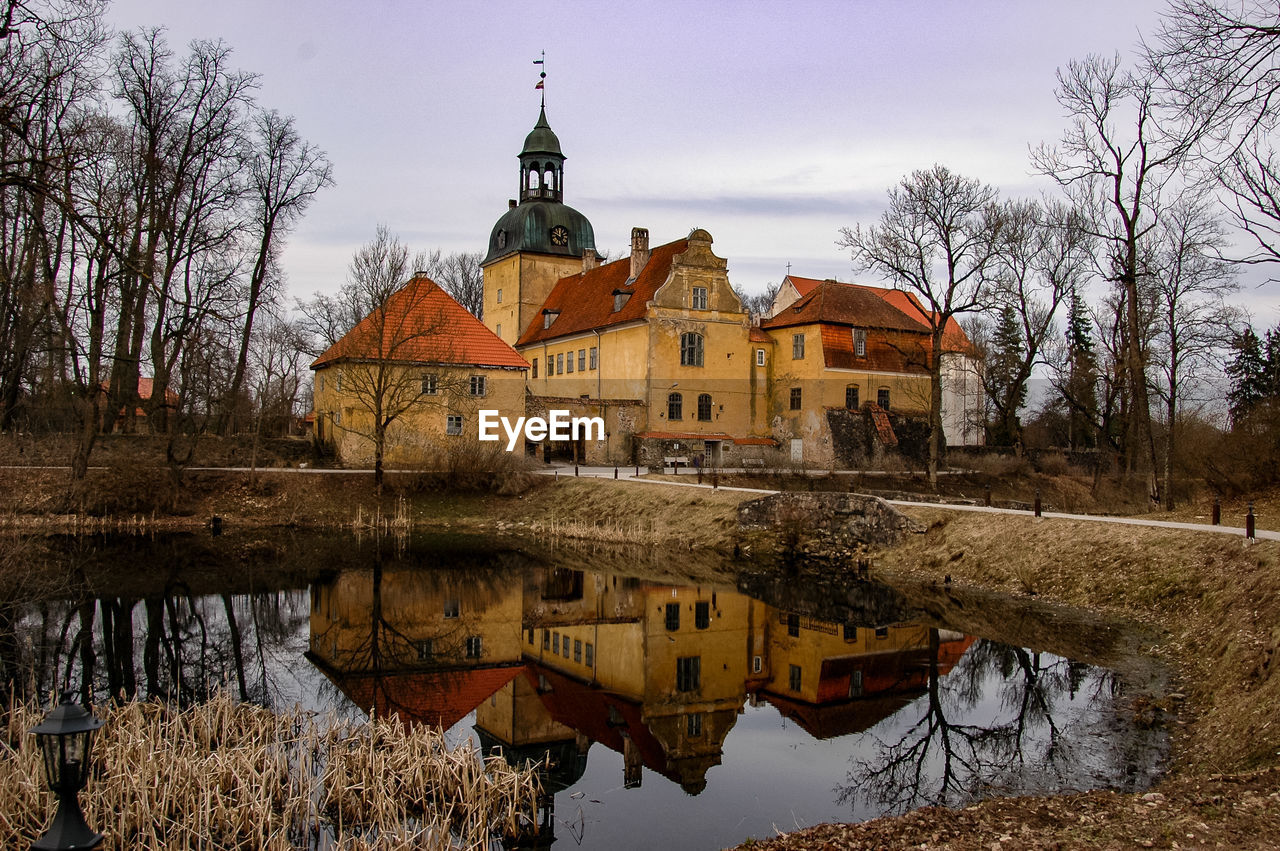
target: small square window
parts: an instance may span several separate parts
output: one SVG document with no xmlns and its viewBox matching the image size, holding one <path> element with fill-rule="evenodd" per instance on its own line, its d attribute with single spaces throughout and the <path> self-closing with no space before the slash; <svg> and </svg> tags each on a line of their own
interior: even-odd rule
<svg viewBox="0 0 1280 851">
<path fill-rule="evenodd" d="M 887 639 L 889 631 L 887 627 L 877 627 L 875 630 L 875 637 L 878 639 Z"/>
<path fill-rule="evenodd" d="M 802 393 L 801 388 L 797 387 L 790 388 L 790 410 L 797 411 L 802 409 Z"/>
<path fill-rule="evenodd" d="M 789 665 L 789 688 L 793 691 L 800 691 L 802 686 L 802 667 L 795 665 Z"/>
<path fill-rule="evenodd" d="M 456 598 L 447 598 L 443 604 L 443 617 L 447 619 L 454 619 L 459 617 L 460 613 L 460 599 Z"/>
<path fill-rule="evenodd" d="M 438 393 L 437 380 L 437 376 L 433 374 L 422 375 L 421 384 L 421 395 L 435 395 Z"/>
<path fill-rule="evenodd" d="M 696 309 L 703 310 L 707 309 L 707 288 L 694 286 L 692 290 L 691 308 Z"/>
<path fill-rule="evenodd" d="M 479 659 L 482 655 L 482 637 L 478 635 L 468 636 L 466 640 L 466 657 L 470 659 Z"/>
<path fill-rule="evenodd" d="M 578 362 L 577 364 L 579 372 L 586 371 L 586 349 L 578 349 Z"/>
<path fill-rule="evenodd" d="M 485 376 L 477 375 L 473 375 L 470 379 L 470 394 L 473 396 L 482 397 L 486 395 L 486 380 Z"/>
<path fill-rule="evenodd" d="M 598 347 L 591 347 L 589 351 L 589 367 L 592 371 L 598 368 Z"/>
<path fill-rule="evenodd" d="M 793 335 L 793 359 L 803 359 L 805 356 L 805 335 L 802 333 Z"/>
<path fill-rule="evenodd" d="M 756 349 L 756 366 L 765 366 L 765 349 Z"/>
<path fill-rule="evenodd" d="M 447 420 L 446 435 L 462 435 L 462 423 L 463 419 L 461 415 L 447 415 Z"/>
<path fill-rule="evenodd" d="M 855 642 L 857 639 L 857 628 L 855 625 L 845 624 L 843 627 L 843 640 L 846 642 Z"/>
</svg>

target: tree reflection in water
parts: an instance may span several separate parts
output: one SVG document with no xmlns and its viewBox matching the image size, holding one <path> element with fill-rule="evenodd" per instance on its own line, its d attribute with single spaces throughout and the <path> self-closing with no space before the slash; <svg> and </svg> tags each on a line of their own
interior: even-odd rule
<svg viewBox="0 0 1280 851">
<path fill-rule="evenodd" d="M 917 720 L 896 726 L 889 739 L 877 738 L 874 757 L 854 757 L 845 785 L 838 788 L 840 804 L 853 804 L 857 798 L 887 813 L 900 813 L 924 805 L 957 806 L 991 795 L 1062 791 L 1100 784 L 1121 785 L 1140 762 L 1135 752 L 1155 747 L 1153 737 L 1136 728 L 1116 741 L 1119 725 L 1109 724 L 1110 748 L 1102 754 L 1092 726 L 1114 720 L 1122 685 L 1112 673 L 1068 660 L 987 640 L 977 641 L 946 676 L 939 673 L 939 630 L 930 628 L 926 694 L 901 712 L 902 718 L 918 712 Z M 1077 706 L 1065 727 L 1058 717 L 1063 703 L 1083 698 L 1087 705 L 1083 714 Z"/>
</svg>

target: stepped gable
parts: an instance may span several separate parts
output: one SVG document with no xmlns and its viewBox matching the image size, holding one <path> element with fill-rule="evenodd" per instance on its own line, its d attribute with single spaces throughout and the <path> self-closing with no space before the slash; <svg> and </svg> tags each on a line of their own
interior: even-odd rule
<svg viewBox="0 0 1280 851">
<path fill-rule="evenodd" d="M 632 262 L 629 256 L 581 273 L 563 278 L 558 281 L 542 306 L 542 315 L 549 311 L 557 314 L 549 327 L 544 327 L 543 315 L 538 316 L 515 344 L 522 346 L 637 320 L 645 318 L 647 304 L 668 279 L 674 260 L 688 249 L 688 239 L 681 239 L 652 249 L 646 264 L 634 281 L 628 282 Z M 616 311 L 615 290 L 626 295 L 625 303 Z"/>
<path fill-rule="evenodd" d="M 462 364 L 496 368 L 527 369 L 529 364 L 431 279 L 418 274 L 386 300 L 384 317 L 376 310 L 362 320 L 310 366 L 314 369 L 343 360 L 385 360 L 404 363 Z"/>
</svg>

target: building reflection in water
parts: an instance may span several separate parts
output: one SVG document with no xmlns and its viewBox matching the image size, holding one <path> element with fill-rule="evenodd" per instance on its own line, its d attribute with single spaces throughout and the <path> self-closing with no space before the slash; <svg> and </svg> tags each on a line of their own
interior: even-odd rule
<svg viewBox="0 0 1280 851">
<path fill-rule="evenodd" d="M 404 720 L 450 727 L 472 713 L 483 746 L 513 762 L 539 762 L 549 795 L 573 785 L 584 773 L 588 749 L 596 742 L 623 755 L 624 786 L 640 786 L 645 767 L 695 796 L 706 787 L 708 770 L 720 763 L 725 739 L 746 704 L 766 701 L 819 740 L 866 730 L 927 692 L 932 675 L 946 674 L 974 639 L 909 623 L 833 623 L 774 607 L 729 587 L 672 585 L 613 574 L 549 568 L 525 571 L 384 569 L 380 562 L 370 570 L 347 570 L 312 588 L 310 658 L 356 706 L 376 714 L 397 713 Z M 544 815 L 544 841 L 553 840 L 552 798 Z"/>
</svg>

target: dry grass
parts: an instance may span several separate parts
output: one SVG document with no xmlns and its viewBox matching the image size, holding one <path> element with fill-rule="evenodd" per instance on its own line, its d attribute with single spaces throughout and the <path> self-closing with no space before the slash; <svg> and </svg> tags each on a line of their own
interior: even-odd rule
<svg viewBox="0 0 1280 851">
<path fill-rule="evenodd" d="M 1014 593 L 1028 593 L 1145 624 L 1157 632 L 1154 651 L 1174 668 L 1174 688 L 1188 696 L 1183 719 L 1189 723 L 1175 735 L 1174 770 L 1190 772 L 1229 772 L 1280 764 L 1280 627 L 1280 546 L 1273 542 L 1249 544 L 1238 538 L 1200 533 L 1055 520 L 908 510 L 912 516 L 932 525 L 929 533 L 883 555 L 881 565 L 889 570 L 936 580 L 949 572 L 956 581 Z"/>
<path fill-rule="evenodd" d="M 94 745 L 95 772 L 81 798 L 89 824 L 110 836 L 109 847 L 152 849 L 286 849 L 313 847 L 361 849 L 488 847 L 492 836 L 515 835 L 532 825 L 541 788 L 533 772 L 511 769 L 499 757 L 484 761 L 469 745 L 449 750 L 439 730 L 425 727 L 406 728 L 394 718 L 363 724 L 342 722 L 297 710 L 278 714 L 221 697 L 182 712 L 153 703 L 132 703 L 110 710 Z M 54 798 L 44 790 L 38 748 L 28 731 L 43 715 L 35 706 L 11 707 L 0 748 L 0 848 L 19 848 L 44 831 L 54 811 Z"/>
</svg>

